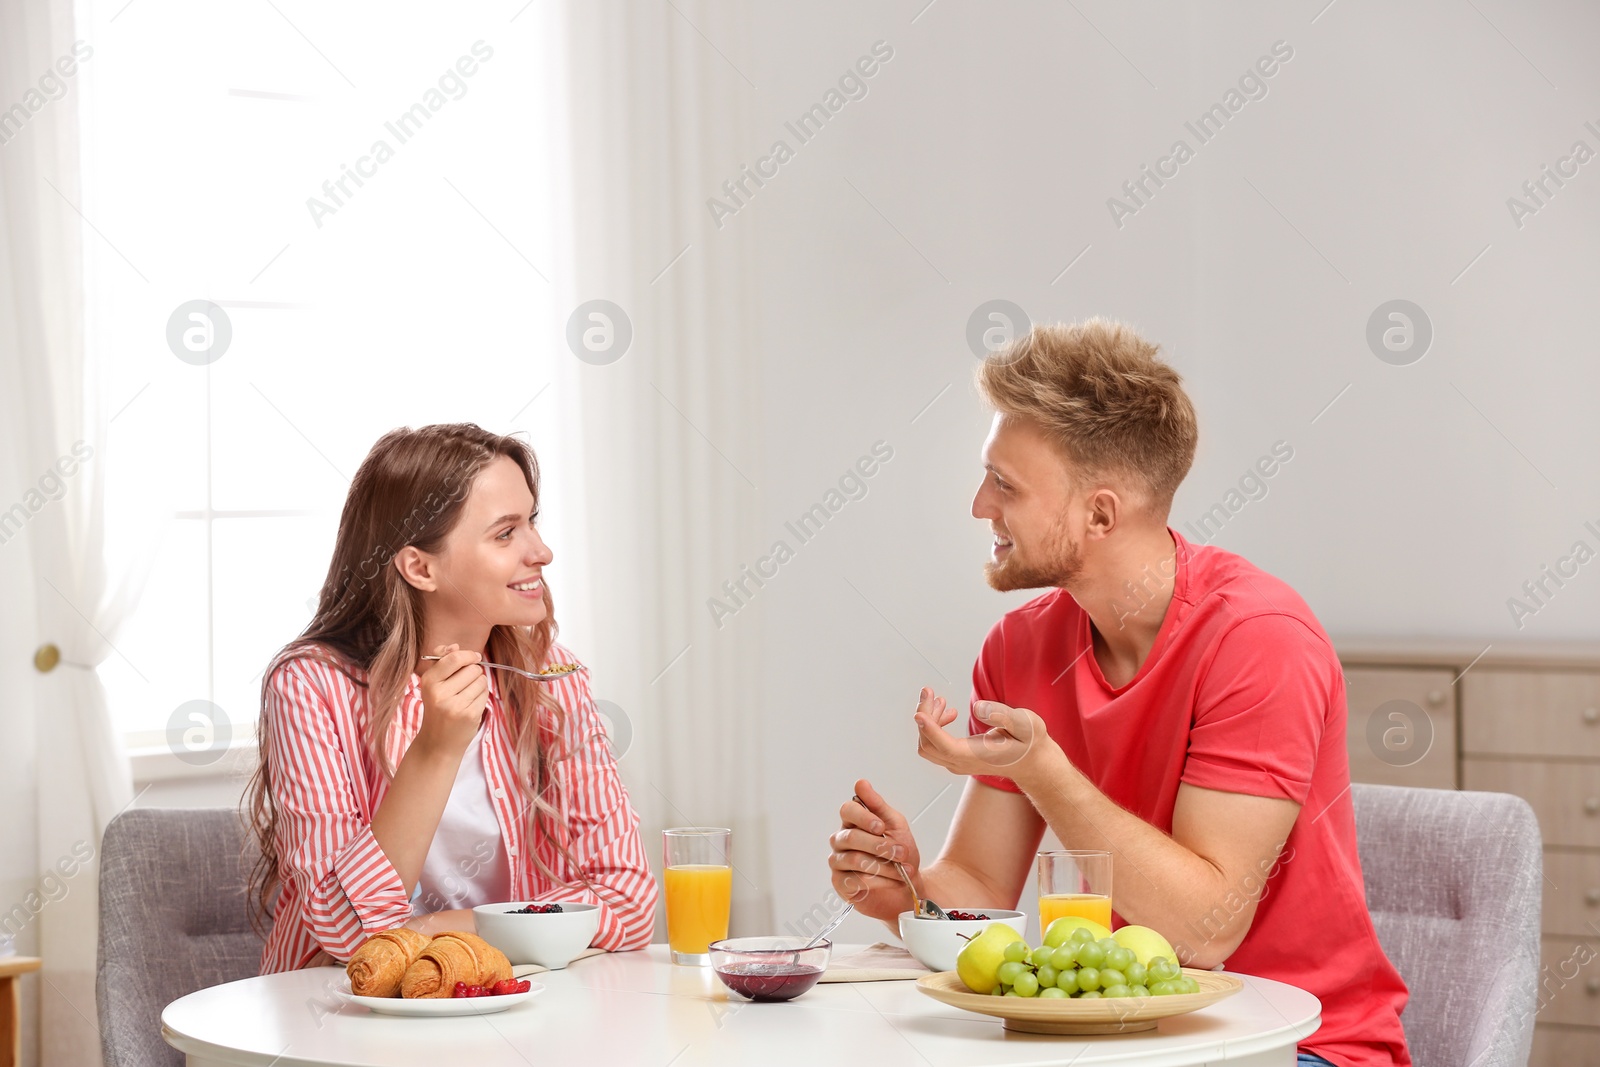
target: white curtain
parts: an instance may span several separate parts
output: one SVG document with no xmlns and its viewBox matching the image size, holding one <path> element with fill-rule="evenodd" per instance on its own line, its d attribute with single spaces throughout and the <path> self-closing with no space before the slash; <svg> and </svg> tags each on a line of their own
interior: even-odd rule
<svg viewBox="0 0 1600 1067">
<path fill-rule="evenodd" d="M 566 43 L 567 137 L 572 155 L 567 270 L 553 276 L 568 309 L 598 297 L 623 307 L 633 334 L 628 351 L 612 364 L 567 361 L 554 385 L 575 425 L 561 454 L 541 456 L 582 503 L 566 553 L 569 586 L 557 590 L 560 615 L 591 665 L 623 754 L 622 770 L 644 821 L 647 849 L 659 864 L 661 828 L 686 823 L 734 827 L 734 932 L 772 930 L 768 850 L 758 782 L 763 705 L 754 625 L 716 629 L 705 604 L 727 578 L 726 562 L 754 546 L 761 474 L 754 361 L 746 358 L 748 301 L 742 298 L 748 228 L 714 229 L 703 206 L 750 140 L 741 135 L 749 86 L 725 57 L 741 51 L 739 13 L 683 0 L 655 7 L 574 0 L 560 8 Z M 132 798 L 128 767 L 93 667 L 111 655 L 143 576 L 105 545 L 101 455 L 116 447 L 83 319 L 84 243 L 99 240 L 80 218 L 77 82 L 46 103 L 0 149 L 0 422 L 9 473 L 24 490 L 62 469 L 58 499 L 43 498 L 5 548 L 7 577 L 22 552 L 30 564 L 14 603 L 36 603 L 37 627 L 0 627 L 9 659 L 50 642 L 60 648 L 64 666 L 30 677 L 33 693 L 8 692 L 0 717 L 6 736 L 31 739 L 37 758 L 35 881 L 84 840 L 97 850 L 103 825 Z M 27 926 L 18 948 L 45 956 L 38 1031 L 43 1065 L 99 1063 L 94 988 L 97 871 L 91 864 Z M 0 61 L 5 107 L 71 49 L 76 38 L 69 4 L 22 0 L 0 7 Z"/>
<path fill-rule="evenodd" d="M 601 366 L 571 358 L 556 385 L 577 402 L 577 427 L 564 454 L 549 461 L 577 469 L 583 538 L 567 550 L 584 585 L 556 601 L 558 616 L 586 637 L 598 698 L 612 701 L 632 741 L 621 765 L 654 863 L 661 863 L 660 829 L 687 824 L 733 827 L 734 933 L 767 933 L 773 930 L 767 836 L 758 778 L 763 704 L 753 626 L 715 628 L 706 603 L 728 577 L 726 565 L 755 544 L 760 478 L 756 361 L 747 352 L 749 301 L 743 298 L 747 228 L 715 229 L 704 206 L 750 141 L 742 135 L 750 86 L 736 70 L 742 39 L 738 5 L 695 3 L 636 5 L 617 0 L 573 0 L 564 6 L 571 171 L 567 309 L 600 298 L 620 307 L 632 329 L 631 343 L 621 358 Z"/>
<path fill-rule="evenodd" d="M 108 416 L 95 368 L 86 356 L 83 307 L 85 230 L 81 217 L 77 107 L 84 70 L 62 76 L 62 57 L 76 58 L 72 4 L 20 0 L 0 7 L 0 71 L 5 71 L 4 106 L 20 100 L 22 109 L 0 150 L 0 356 L 6 365 L 4 398 L 0 402 L 5 444 L 21 492 L 0 502 L 11 518 L 6 551 L 28 554 L 36 627 L 13 630 L 12 645 L 57 646 L 63 665 L 33 678 L 32 694 L 8 692 L 3 713 L 8 736 L 15 717 L 32 716 L 38 788 L 35 884 L 54 872 L 66 893 L 45 893 L 18 946 L 44 957 L 39 1007 L 40 1061 L 46 1067 L 100 1063 L 94 984 L 98 866 L 74 862 L 90 848 L 97 858 L 103 826 L 132 799 L 128 763 L 93 667 L 114 652 L 118 628 L 134 598 L 137 577 L 120 579 L 104 553 L 103 454 L 108 447 Z"/>
</svg>

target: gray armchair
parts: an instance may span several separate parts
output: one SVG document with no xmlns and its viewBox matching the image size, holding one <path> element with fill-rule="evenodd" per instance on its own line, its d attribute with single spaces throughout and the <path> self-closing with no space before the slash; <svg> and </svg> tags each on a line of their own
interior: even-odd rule
<svg viewBox="0 0 1600 1067">
<path fill-rule="evenodd" d="M 105 1067 L 182 1067 L 184 1056 L 161 1039 L 160 1014 L 168 1003 L 193 991 L 258 974 L 263 941 L 251 930 L 246 901 L 248 873 L 257 853 L 252 843 L 247 850 L 239 813 L 228 809 L 135 809 L 119 815 L 106 830 L 101 853 L 97 1003 Z"/>
<path fill-rule="evenodd" d="M 1541 835 L 1532 809 L 1523 799 L 1506 794 L 1355 784 L 1351 790 L 1368 905 L 1382 946 L 1410 988 L 1410 999 L 1402 1019 L 1413 1060 L 1420 1067 L 1524 1067 L 1529 1056 L 1538 997 L 1542 877 Z"/>
</svg>

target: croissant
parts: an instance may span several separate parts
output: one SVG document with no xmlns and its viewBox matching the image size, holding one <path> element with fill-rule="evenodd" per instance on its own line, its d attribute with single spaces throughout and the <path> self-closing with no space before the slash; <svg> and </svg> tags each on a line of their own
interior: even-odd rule
<svg viewBox="0 0 1600 1067">
<path fill-rule="evenodd" d="M 391 998 L 400 996 L 402 977 L 431 941 L 426 935 L 405 926 L 373 934 L 353 955 L 346 967 L 352 993 L 356 995 Z"/>
<path fill-rule="evenodd" d="M 452 996 L 456 982 L 487 987 L 500 980 L 512 978 L 512 969 L 507 957 L 476 934 L 464 932 L 445 932 L 436 936 L 406 970 L 401 981 L 401 995 L 406 998 L 446 998 Z"/>
</svg>

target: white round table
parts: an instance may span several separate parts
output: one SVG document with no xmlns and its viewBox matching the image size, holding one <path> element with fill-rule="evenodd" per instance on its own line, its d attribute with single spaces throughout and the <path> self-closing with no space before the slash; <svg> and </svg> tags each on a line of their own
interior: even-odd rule
<svg viewBox="0 0 1600 1067">
<path fill-rule="evenodd" d="M 905 981 L 819 985 L 793 1002 L 756 1004 L 728 993 L 709 968 L 673 966 L 662 944 L 642 951 L 602 955 L 578 961 L 565 970 L 531 976 L 546 992 L 505 1012 L 483 1016 L 430 1019 L 377 1015 L 342 1001 L 333 991 L 347 987 L 342 968 L 318 968 L 257 977 L 198 991 L 169 1004 L 162 1017 L 164 1039 L 186 1054 L 189 1067 L 288 1067 L 302 1065 L 349 1067 L 526 1067 L 530 1064 L 623 1064 L 647 1067 L 867 1063 L 875 1067 L 1111 1063 L 1156 1067 L 1225 1062 L 1250 1067 L 1294 1064 L 1296 1045 L 1320 1026 L 1320 1003 L 1313 995 L 1286 984 L 1243 975 L 1244 990 L 1200 1012 L 1162 1021 L 1157 1031 L 1117 1036 L 1069 1038 L 1010 1033 L 1000 1021 L 939 1004 Z M 840 955 L 860 946 L 836 946 Z"/>
</svg>

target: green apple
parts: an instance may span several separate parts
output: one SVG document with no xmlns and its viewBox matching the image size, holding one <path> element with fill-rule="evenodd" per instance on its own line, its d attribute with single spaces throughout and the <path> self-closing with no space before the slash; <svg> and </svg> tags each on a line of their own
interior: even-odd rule
<svg viewBox="0 0 1600 1067">
<path fill-rule="evenodd" d="M 1094 940 L 1112 936 L 1111 932 L 1100 924 L 1082 917 L 1069 915 L 1058 918 L 1050 924 L 1044 935 L 1044 945 L 1053 948 L 1058 948 L 1069 940 L 1073 931 L 1080 928 L 1087 929 L 1093 934 Z"/>
<path fill-rule="evenodd" d="M 1135 925 L 1120 927 L 1112 936 L 1118 945 L 1133 952 L 1137 962 L 1148 967 L 1151 959 L 1160 956 L 1174 961 L 1177 957 L 1171 945 L 1159 932 L 1148 927 Z"/>
<path fill-rule="evenodd" d="M 956 962 L 957 975 L 971 991 L 982 994 L 990 994 L 998 985 L 998 969 L 1005 960 L 1005 949 L 1011 944 L 1022 940 L 1021 935 L 1010 926 L 1002 922 L 992 922 L 984 931 L 971 939 L 959 952 Z"/>
</svg>

